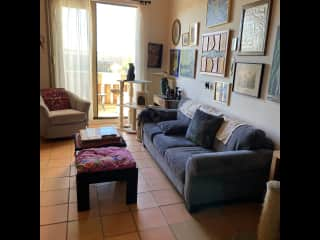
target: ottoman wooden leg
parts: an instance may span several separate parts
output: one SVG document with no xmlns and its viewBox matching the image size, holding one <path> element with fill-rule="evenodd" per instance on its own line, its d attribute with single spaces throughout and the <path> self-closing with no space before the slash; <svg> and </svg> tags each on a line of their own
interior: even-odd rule
<svg viewBox="0 0 320 240">
<path fill-rule="evenodd" d="M 86 178 L 80 175 L 76 175 L 77 201 L 78 211 L 82 211 L 89 210 L 90 206 L 89 189 L 89 184 L 86 180 Z"/>
<path fill-rule="evenodd" d="M 136 168 L 131 170 L 127 177 L 126 183 L 127 181 L 126 203 L 128 204 L 135 203 L 137 202 L 137 194 L 138 176 L 138 168 Z"/>
</svg>

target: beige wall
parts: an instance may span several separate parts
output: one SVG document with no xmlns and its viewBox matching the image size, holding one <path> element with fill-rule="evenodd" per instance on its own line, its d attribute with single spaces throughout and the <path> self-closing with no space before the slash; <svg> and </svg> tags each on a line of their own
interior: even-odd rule
<svg viewBox="0 0 320 240">
<path fill-rule="evenodd" d="M 143 37 L 141 37 L 142 44 L 140 45 L 142 50 L 142 55 L 143 61 L 140 61 L 144 68 L 143 78 L 144 77 L 146 81 L 151 79 L 152 83 L 147 85 L 149 92 L 149 102 L 152 102 L 153 93 L 160 93 L 160 77 L 154 75 L 151 73 L 158 73 L 167 70 L 168 66 L 168 57 L 169 57 L 167 33 L 168 33 L 169 19 L 169 2 L 172 0 L 152 0 L 152 4 L 148 5 L 149 6 L 143 8 L 143 12 L 144 18 L 142 23 L 143 33 Z M 163 44 L 163 49 L 162 64 L 161 68 L 147 68 L 147 62 L 148 54 L 147 50 L 149 42 Z"/>
<path fill-rule="evenodd" d="M 213 102 L 211 92 L 205 89 L 204 84 L 205 81 L 213 82 L 216 80 L 224 80 L 232 83 L 232 79 L 228 73 L 226 78 L 222 78 L 211 76 L 199 75 L 200 63 L 200 59 L 198 56 L 197 64 L 196 79 L 182 78 L 177 78 L 177 85 L 183 88 L 186 96 L 203 103 L 209 104 L 238 118 L 246 121 L 266 131 L 267 135 L 274 140 L 276 144 L 280 144 L 280 104 L 267 101 L 266 97 L 273 52 L 277 27 L 280 23 L 280 0 L 274 0 L 272 4 L 271 18 L 270 22 L 265 56 L 247 56 L 237 57 L 236 60 L 243 61 L 265 63 L 265 70 L 262 85 L 261 97 L 259 99 L 241 95 L 231 92 L 230 105 L 226 106 Z M 257 1 L 255 0 L 235 0 L 231 1 L 230 22 L 219 26 L 208 28 L 206 26 L 206 10 L 207 0 L 172 0 L 169 4 L 169 8 L 170 12 L 168 33 L 167 33 L 169 48 L 174 48 L 171 39 L 171 25 L 174 19 L 178 18 L 181 22 L 182 33 L 187 32 L 189 24 L 196 22 L 200 22 L 200 36 L 204 33 L 222 30 L 231 29 L 231 34 L 230 39 L 238 34 L 240 23 L 242 5 Z M 230 63 L 232 54 L 229 47 L 229 56 L 227 62 L 227 72 L 229 72 Z M 181 48 L 181 38 L 177 48 Z M 198 47 L 200 50 L 201 41 Z"/>
<path fill-rule="evenodd" d="M 50 87 L 50 77 L 49 69 L 48 48 L 48 43 L 47 28 L 47 24 L 45 6 L 45 0 L 40 0 L 40 35 L 44 36 L 44 48 L 40 48 L 40 89 Z"/>
</svg>

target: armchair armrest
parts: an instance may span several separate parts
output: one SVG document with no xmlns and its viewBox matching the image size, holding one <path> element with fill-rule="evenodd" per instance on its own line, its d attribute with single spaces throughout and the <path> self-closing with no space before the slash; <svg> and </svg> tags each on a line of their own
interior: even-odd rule
<svg viewBox="0 0 320 240">
<path fill-rule="evenodd" d="M 220 152 L 197 154 L 193 155 L 187 162 L 186 167 L 186 178 L 193 176 L 204 176 L 215 175 L 213 176 L 230 175 L 235 174 L 241 172 L 254 171 L 260 169 L 269 169 L 272 156 L 272 150 L 259 150 L 255 151 L 247 150 L 241 150 L 239 151 L 232 151 Z"/>
<path fill-rule="evenodd" d="M 49 110 L 44 101 L 42 97 L 40 95 L 40 114 L 45 117 L 49 117 Z"/>
<path fill-rule="evenodd" d="M 158 122 L 172 120 L 176 120 L 177 118 L 177 109 L 168 109 L 156 107 L 149 107 L 141 111 L 141 112 L 138 117 L 138 125 L 149 122 Z"/>
<path fill-rule="evenodd" d="M 82 112 L 85 112 L 87 115 L 88 117 L 88 113 L 90 106 L 91 103 L 90 102 L 83 99 L 72 93 L 68 91 L 67 92 L 69 96 L 70 103 L 72 108 Z"/>
</svg>

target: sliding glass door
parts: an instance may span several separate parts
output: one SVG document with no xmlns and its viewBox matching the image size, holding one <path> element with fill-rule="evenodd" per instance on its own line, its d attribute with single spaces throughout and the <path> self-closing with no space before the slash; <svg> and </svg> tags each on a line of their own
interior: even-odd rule
<svg viewBox="0 0 320 240">
<path fill-rule="evenodd" d="M 119 84 L 118 80 L 126 79 L 129 63 L 134 63 L 136 51 L 135 47 L 136 43 L 136 25 L 137 9 L 133 7 L 114 5 L 103 3 L 95 3 L 96 25 L 96 78 L 97 118 L 112 118 L 119 117 L 119 107 L 120 99 Z M 124 96 L 124 101 L 127 102 L 128 97 L 128 89 L 125 89 Z M 124 111 L 124 115 L 128 116 L 128 111 Z"/>
</svg>

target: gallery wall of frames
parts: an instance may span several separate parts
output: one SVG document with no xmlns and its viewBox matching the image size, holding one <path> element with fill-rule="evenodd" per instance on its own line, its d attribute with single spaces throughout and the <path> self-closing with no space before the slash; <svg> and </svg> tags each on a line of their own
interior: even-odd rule
<svg viewBox="0 0 320 240">
<path fill-rule="evenodd" d="M 228 107 L 232 93 L 236 94 L 240 94 L 246 97 L 261 98 L 261 88 L 264 77 L 266 65 L 262 58 L 257 58 L 257 56 L 265 56 L 267 47 L 270 19 L 272 16 L 272 0 L 263 0 L 255 1 L 242 5 L 240 9 L 233 9 L 233 0 L 207 0 L 206 5 L 205 20 L 205 24 L 200 25 L 201 19 L 193 22 L 184 22 L 182 19 L 176 18 L 172 21 L 171 30 L 171 42 L 169 65 L 168 73 L 175 77 L 181 77 L 185 79 L 197 80 L 198 74 L 208 79 L 215 77 L 209 88 L 213 101 L 224 104 Z M 280 25 L 278 25 L 273 52 L 272 63 L 270 69 L 266 96 L 264 96 L 263 100 L 280 103 Z M 232 11 L 241 11 L 238 31 L 230 28 L 228 24 L 231 20 L 231 15 Z M 197 75 L 197 62 L 200 64 L 198 73 Z"/>
</svg>

